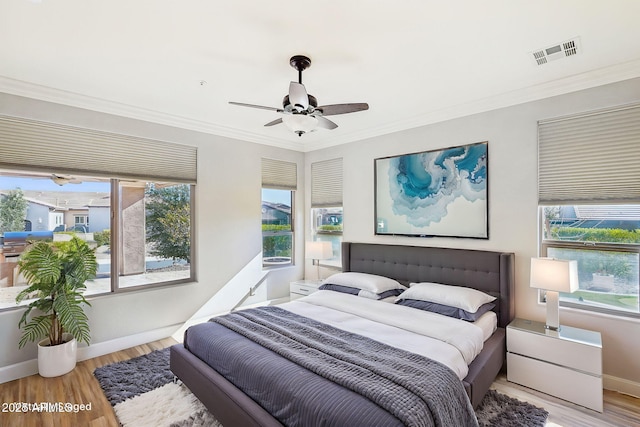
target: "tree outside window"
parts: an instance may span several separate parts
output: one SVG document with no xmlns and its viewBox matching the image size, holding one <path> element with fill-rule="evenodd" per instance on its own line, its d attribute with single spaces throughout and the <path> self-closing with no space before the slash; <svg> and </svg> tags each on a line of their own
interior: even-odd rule
<svg viewBox="0 0 640 427">
<path fill-rule="evenodd" d="M 5 195 L 0 195 L 0 234 L 9 231 L 23 231 L 25 228 L 25 220 L 27 216 L 27 209 L 28 205 L 26 200 L 25 200 L 21 189 L 8 191 Z"/>
</svg>

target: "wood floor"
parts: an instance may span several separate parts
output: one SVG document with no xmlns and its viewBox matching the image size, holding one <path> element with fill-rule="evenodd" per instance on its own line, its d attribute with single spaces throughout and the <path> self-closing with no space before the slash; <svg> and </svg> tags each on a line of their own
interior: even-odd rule
<svg viewBox="0 0 640 427">
<path fill-rule="evenodd" d="M 0 404 L 24 403 L 57 402 L 76 404 L 91 404 L 91 409 L 70 413 L 27 413 L 5 412 L 4 405 L 0 414 L 0 426 L 5 427 L 85 427 L 117 427 L 118 423 L 112 408 L 102 392 L 93 372 L 97 367 L 143 355 L 155 350 L 167 347 L 175 343 L 172 338 L 162 340 L 124 350 L 78 363 L 77 367 L 71 373 L 55 378 L 45 378 L 35 375 L 0 385 Z M 492 387 L 502 393 L 544 408 L 550 413 L 547 426 L 560 426 L 567 427 L 640 426 L 640 399 L 605 390 L 604 399 L 604 412 L 601 414 L 529 389 L 507 382 L 505 375 L 499 375 Z"/>
</svg>

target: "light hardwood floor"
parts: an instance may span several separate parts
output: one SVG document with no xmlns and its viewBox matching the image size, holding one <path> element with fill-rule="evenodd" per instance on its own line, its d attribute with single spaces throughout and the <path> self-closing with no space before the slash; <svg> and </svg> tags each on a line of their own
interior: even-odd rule
<svg viewBox="0 0 640 427">
<path fill-rule="evenodd" d="M 112 408 L 102 392 L 93 372 L 97 367 L 143 355 L 155 350 L 167 347 L 175 343 L 172 338 L 162 340 L 135 347 L 78 363 L 77 367 L 71 373 L 55 378 L 45 378 L 35 375 L 0 385 L 0 404 L 18 402 L 32 403 L 41 402 L 68 402 L 74 404 L 91 403 L 91 410 L 80 411 L 76 413 L 30 413 L 0 412 L 0 426 L 5 427 L 75 427 L 79 426 L 96 427 L 117 427 L 118 423 Z M 547 426 L 560 426 L 567 427 L 640 426 L 640 399 L 605 390 L 604 397 L 604 410 L 602 414 L 505 381 L 507 376 L 501 374 L 491 386 L 502 393 L 544 408 L 550 413 Z"/>
</svg>

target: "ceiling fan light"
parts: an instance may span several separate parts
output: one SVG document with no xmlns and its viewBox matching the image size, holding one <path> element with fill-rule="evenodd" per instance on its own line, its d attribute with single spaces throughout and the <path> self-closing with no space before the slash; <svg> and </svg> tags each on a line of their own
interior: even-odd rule
<svg viewBox="0 0 640 427">
<path fill-rule="evenodd" d="M 313 116 L 302 114 L 292 114 L 288 115 L 283 115 L 282 120 L 287 127 L 296 134 L 301 135 L 304 133 L 310 132 L 316 129 L 318 124 L 318 119 Z"/>
</svg>

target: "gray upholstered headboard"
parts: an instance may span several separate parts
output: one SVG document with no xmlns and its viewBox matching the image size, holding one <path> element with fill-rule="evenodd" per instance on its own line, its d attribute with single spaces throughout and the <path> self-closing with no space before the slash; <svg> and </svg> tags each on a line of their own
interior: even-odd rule
<svg viewBox="0 0 640 427">
<path fill-rule="evenodd" d="M 498 326 L 505 327 L 514 317 L 515 306 L 514 301 L 514 253 L 459 249 L 342 242 L 342 270 L 374 274 L 389 277 L 407 285 L 411 282 L 432 282 L 474 288 L 497 297 L 496 312 L 498 316 Z"/>
</svg>

